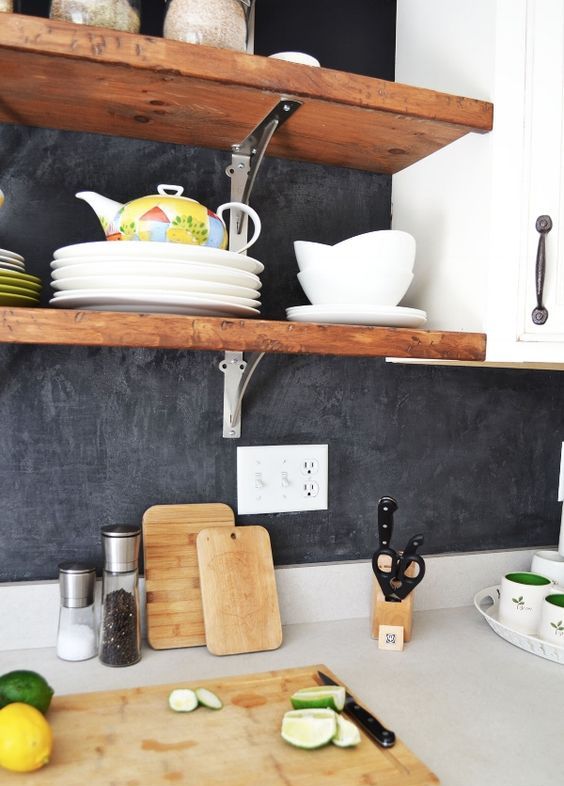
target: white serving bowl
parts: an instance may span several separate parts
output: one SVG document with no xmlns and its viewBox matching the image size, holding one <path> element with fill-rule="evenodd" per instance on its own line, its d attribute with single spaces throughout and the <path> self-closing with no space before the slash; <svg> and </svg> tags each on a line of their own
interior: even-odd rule
<svg viewBox="0 0 564 786">
<path fill-rule="evenodd" d="M 298 280 L 311 304 L 315 305 L 334 304 L 357 304 L 387 306 L 396 306 L 404 296 L 413 279 L 413 274 L 410 269 L 394 270 L 381 274 L 375 269 L 373 263 L 356 263 L 353 269 L 345 268 L 339 263 L 327 263 L 323 266 L 315 265 L 298 273 Z"/>
<path fill-rule="evenodd" d="M 333 246 L 319 242 L 298 240 L 294 242 L 294 249 L 299 270 L 305 270 L 311 263 L 322 264 L 337 259 L 337 256 L 334 251 Z"/>
<path fill-rule="evenodd" d="M 345 254 L 350 257 L 353 255 L 358 258 L 369 259 L 384 259 L 392 262 L 408 260 L 412 268 L 415 260 L 416 244 L 414 237 L 409 233 L 399 230 L 379 230 L 354 236 L 338 243 L 333 246 L 334 251 L 340 255 Z"/>
</svg>

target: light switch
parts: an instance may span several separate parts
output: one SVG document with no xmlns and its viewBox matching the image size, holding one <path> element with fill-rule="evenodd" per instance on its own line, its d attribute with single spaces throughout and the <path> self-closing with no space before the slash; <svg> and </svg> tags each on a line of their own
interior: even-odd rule
<svg viewBox="0 0 564 786">
<path fill-rule="evenodd" d="M 237 448 L 237 478 L 238 514 L 267 513 L 318 510 L 328 509 L 328 445 L 292 445 L 290 446 L 273 446 L 241 447 Z"/>
</svg>

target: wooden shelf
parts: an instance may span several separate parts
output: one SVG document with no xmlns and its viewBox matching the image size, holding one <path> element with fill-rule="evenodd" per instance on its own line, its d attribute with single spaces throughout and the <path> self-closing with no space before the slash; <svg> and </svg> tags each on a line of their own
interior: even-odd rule
<svg viewBox="0 0 564 786">
<path fill-rule="evenodd" d="M 275 353 L 414 358 L 475 361 L 483 361 L 485 357 L 485 335 L 476 333 L 461 333 L 347 325 L 333 325 L 247 319 L 196 317 L 187 316 L 29 308 L 5 308 L 0 308 L 0 342 L 32 344 L 136 347 L 169 349 L 251 351 Z"/>
<path fill-rule="evenodd" d="M 470 132 L 486 132 L 492 128 L 493 106 L 486 102 L 322 68 L 315 68 L 253 55 L 16 14 L 3 14 L 0 29 L 0 122 L 109 134 L 230 150 L 232 144 L 242 140 L 283 96 L 302 99 L 303 105 L 274 136 L 268 150 L 269 155 L 390 174 L 400 170 Z"/>
</svg>

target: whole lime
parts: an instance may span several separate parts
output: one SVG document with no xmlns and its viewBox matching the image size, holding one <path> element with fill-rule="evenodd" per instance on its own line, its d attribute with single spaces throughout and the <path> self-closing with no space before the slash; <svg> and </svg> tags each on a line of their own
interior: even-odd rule
<svg viewBox="0 0 564 786">
<path fill-rule="evenodd" d="M 0 709 L 12 703 L 24 703 L 32 706 L 45 714 L 49 706 L 54 692 L 45 679 L 39 674 L 33 671 L 21 670 L 16 670 L 0 676 Z"/>
</svg>

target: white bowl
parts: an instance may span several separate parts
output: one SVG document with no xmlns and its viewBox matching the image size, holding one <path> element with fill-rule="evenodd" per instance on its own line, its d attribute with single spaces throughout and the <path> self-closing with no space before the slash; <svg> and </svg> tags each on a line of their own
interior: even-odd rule
<svg viewBox="0 0 564 786">
<path fill-rule="evenodd" d="M 300 270 L 305 270 L 311 263 L 323 264 L 337 258 L 332 245 L 316 242 L 299 240 L 294 242 L 294 249 L 298 266 Z"/>
<path fill-rule="evenodd" d="M 312 305 L 337 304 L 357 304 L 387 306 L 396 306 L 404 296 L 413 279 L 413 274 L 410 269 L 404 270 L 392 270 L 382 274 L 378 273 L 371 263 L 357 264 L 354 268 L 354 272 L 348 268 L 344 269 L 339 263 L 328 263 L 323 267 L 309 267 L 298 274 L 298 281 Z"/>
<path fill-rule="evenodd" d="M 270 55 L 270 58 L 283 60 L 311 66 L 316 67 L 320 67 L 320 62 L 314 57 L 308 54 L 300 52 L 289 51 L 287 52 L 281 52 Z"/>
<path fill-rule="evenodd" d="M 400 230 L 380 230 L 361 234 L 349 238 L 334 245 L 333 249 L 340 254 L 345 253 L 349 256 L 353 254 L 364 258 L 385 259 L 391 262 L 403 260 L 408 260 L 413 267 L 415 261 L 416 245 L 414 237 L 408 233 Z"/>
</svg>

